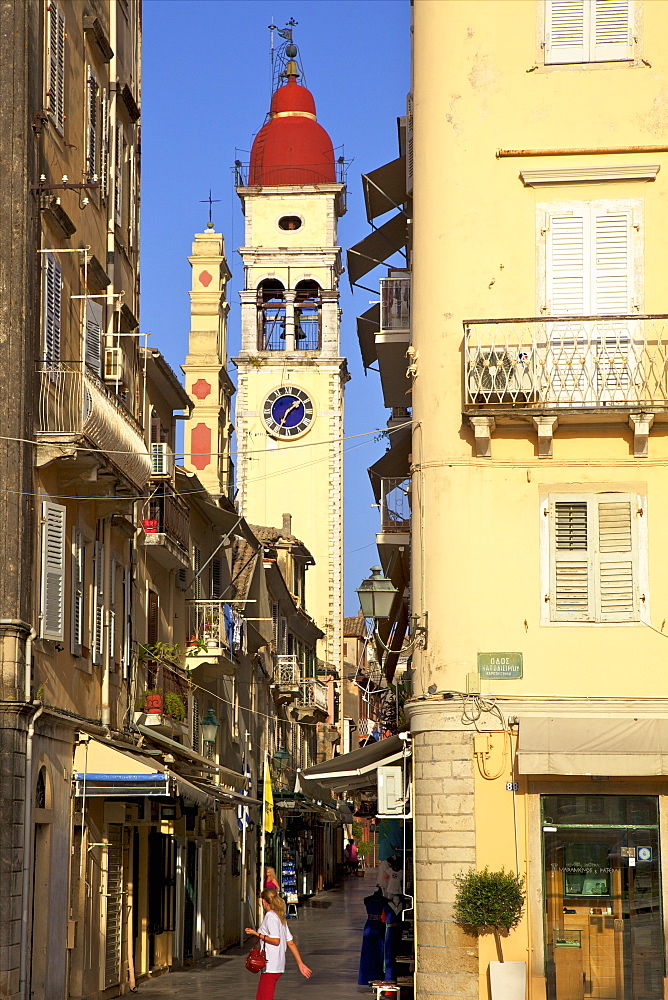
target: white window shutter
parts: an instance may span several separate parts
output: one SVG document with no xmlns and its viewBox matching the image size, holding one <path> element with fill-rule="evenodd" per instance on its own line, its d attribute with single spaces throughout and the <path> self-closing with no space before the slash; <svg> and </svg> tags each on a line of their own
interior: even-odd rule
<svg viewBox="0 0 668 1000">
<path fill-rule="evenodd" d="M 61 134 L 64 130 L 65 116 L 65 20 L 63 15 L 54 0 L 49 0 L 48 11 L 48 77 L 47 104 L 50 117 L 53 123 Z"/>
<path fill-rule="evenodd" d="M 637 620 L 639 616 L 637 593 L 637 546 L 635 542 L 634 513 L 631 497 L 621 495 L 607 495 L 605 499 L 599 499 L 597 505 L 598 533 L 598 620 L 614 622 Z"/>
<path fill-rule="evenodd" d="M 65 597 L 65 585 L 66 507 L 46 500 L 42 504 L 41 601 L 41 634 L 43 638 L 59 641 L 64 641 Z"/>
<path fill-rule="evenodd" d="M 85 364 L 99 376 L 101 376 L 102 354 L 102 330 L 103 308 L 101 303 L 88 299 L 86 299 L 86 315 L 85 334 L 86 338 L 84 352 Z"/>
<path fill-rule="evenodd" d="M 85 604 L 84 587 L 85 549 L 83 534 L 76 526 L 72 529 L 71 588 L 71 632 L 70 643 L 71 653 L 79 658 L 82 654 L 83 640 L 84 610 Z"/>
<path fill-rule="evenodd" d="M 100 191 L 102 199 L 106 202 L 109 188 L 109 140 L 110 136 L 109 123 L 109 98 L 107 89 L 103 88 L 101 93 L 100 110 L 100 168 L 99 175 Z"/>
<path fill-rule="evenodd" d="M 587 248 L 588 236 L 588 220 L 582 213 L 552 214 L 549 219 L 546 250 L 546 285 L 549 314 L 556 316 L 586 314 L 588 307 L 589 273 Z"/>
<path fill-rule="evenodd" d="M 44 293 L 43 344 L 44 360 L 48 363 L 56 363 L 60 361 L 62 303 L 62 270 L 60 265 L 52 254 L 44 254 Z"/>
<path fill-rule="evenodd" d="M 93 612 L 93 628 L 92 657 L 94 665 L 101 665 L 103 661 L 104 641 L 104 547 L 102 542 L 95 542 L 94 551 Z"/>
<path fill-rule="evenodd" d="M 632 17 L 631 0 L 591 0 L 592 5 L 591 18 L 590 55 L 592 62 L 628 60 L 633 57 Z"/>
<path fill-rule="evenodd" d="M 87 171 L 90 178 L 98 175 L 99 137 L 99 120 L 98 109 L 99 85 L 92 69 L 89 65 L 87 78 L 86 129 L 87 151 Z"/>
<path fill-rule="evenodd" d="M 128 679 L 130 674 L 132 639 L 131 619 L 132 607 L 132 579 L 130 567 L 125 567 L 123 573 L 123 621 L 122 644 L 122 671 L 124 679 Z"/>
<path fill-rule="evenodd" d="M 108 604 L 109 608 L 108 612 L 109 630 L 108 636 L 109 660 L 112 665 L 116 662 L 116 622 L 117 562 L 112 557 L 110 571 L 110 588 Z"/>
<path fill-rule="evenodd" d="M 545 11 L 545 64 L 581 63 L 588 60 L 588 24 L 590 0 L 546 0 Z"/>
<path fill-rule="evenodd" d="M 588 500 L 584 498 L 564 498 L 550 504 L 550 557 L 551 575 L 550 598 L 550 618 L 554 621 L 594 621 L 594 608 L 592 580 L 592 542 Z"/>
<path fill-rule="evenodd" d="M 630 312 L 632 304 L 631 252 L 632 232 L 632 220 L 630 212 L 597 212 L 592 220 L 593 228 L 592 278 L 593 282 L 593 313 L 598 314 L 625 314 Z"/>
</svg>

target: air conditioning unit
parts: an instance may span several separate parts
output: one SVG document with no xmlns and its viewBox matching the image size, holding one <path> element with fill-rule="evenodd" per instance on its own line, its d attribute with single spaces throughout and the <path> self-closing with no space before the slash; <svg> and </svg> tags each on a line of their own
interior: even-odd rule
<svg viewBox="0 0 668 1000">
<path fill-rule="evenodd" d="M 532 352 L 526 350 L 490 349 L 479 349 L 469 357 L 468 378 L 469 402 L 480 404 L 511 404 L 528 402 L 535 398 L 536 390 Z"/>
<path fill-rule="evenodd" d="M 168 444 L 164 443 L 151 443 L 151 477 L 172 477 L 174 470 L 174 453 Z"/>
<path fill-rule="evenodd" d="M 104 378 L 105 382 L 117 384 L 127 390 L 128 386 L 125 371 L 125 358 L 122 348 L 118 347 L 106 348 L 104 354 Z"/>
</svg>

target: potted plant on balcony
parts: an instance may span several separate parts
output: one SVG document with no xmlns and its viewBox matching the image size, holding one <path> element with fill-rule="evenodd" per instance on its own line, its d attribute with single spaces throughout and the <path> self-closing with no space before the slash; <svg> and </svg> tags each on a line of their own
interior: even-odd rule
<svg viewBox="0 0 668 1000">
<path fill-rule="evenodd" d="M 525 901 L 524 878 L 506 870 L 490 871 L 487 867 L 481 871 L 472 870 L 455 876 L 456 892 L 454 907 L 454 918 L 457 923 L 468 928 L 474 928 L 479 934 L 493 932 L 499 961 L 491 961 L 489 967 L 490 985 L 492 1000 L 524 1000 L 526 993 L 526 962 L 504 961 L 501 939 L 501 934 L 506 934 L 519 923 Z"/>
<path fill-rule="evenodd" d="M 182 698 L 177 694 L 173 692 L 167 692 L 164 697 L 165 714 L 177 722 L 181 722 L 185 719 L 186 711 L 185 705 Z"/>
<path fill-rule="evenodd" d="M 157 533 L 159 526 L 159 521 L 156 519 L 142 519 L 142 527 L 145 533 Z"/>
<path fill-rule="evenodd" d="M 163 711 L 163 694 L 153 689 L 148 689 L 145 694 L 141 708 L 142 711 L 149 715 L 161 715 Z"/>
</svg>

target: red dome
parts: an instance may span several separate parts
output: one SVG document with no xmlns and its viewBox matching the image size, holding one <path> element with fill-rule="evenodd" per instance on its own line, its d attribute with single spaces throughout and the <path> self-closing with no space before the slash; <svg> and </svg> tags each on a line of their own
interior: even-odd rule
<svg viewBox="0 0 668 1000">
<path fill-rule="evenodd" d="M 251 151 L 249 179 L 249 185 L 298 185 L 336 182 L 336 175 L 332 143 L 326 131 L 315 120 L 315 102 L 309 90 L 297 84 L 294 76 L 290 76 L 287 83 L 279 88 L 272 97 L 270 119 L 256 135 Z"/>
</svg>

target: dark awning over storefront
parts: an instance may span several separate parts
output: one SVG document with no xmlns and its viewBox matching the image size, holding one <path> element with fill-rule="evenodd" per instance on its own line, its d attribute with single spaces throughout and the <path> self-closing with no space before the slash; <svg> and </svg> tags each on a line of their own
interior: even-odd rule
<svg viewBox="0 0 668 1000">
<path fill-rule="evenodd" d="M 518 772 L 529 775 L 555 774 L 560 775 L 647 776 L 668 775 L 668 719 L 650 718 L 584 716 L 580 717 L 529 717 L 520 719 L 518 751 Z"/>
<path fill-rule="evenodd" d="M 402 760 L 404 756 L 410 754 L 410 746 L 407 741 L 398 736 L 394 736 L 379 741 L 311 767 L 302 772 L 305 779 L 317 781 L 321 785 L 335 791 L 373 787 L 376 782 L 376 771 L 379 766 L 395 763 Z"/>
<path fill-rule="evenodd" d="M 375 303 L 367 310 L 357 317 L 357 327 L 358 339 L 363 362 L 365 369 L 370 368 L 377 359 L 376 341 L 375 337 L 380 328 L 380 303 Z"/>
<path fill-rule="evenodd" d="M 400 208 L 406 200 L 406 156 L 400 156 L 394 160 L 366 174 L 362 174 L 362 183 L 367 214 L 367 218 L 370 223 L 377 217 L 393 209 Z"/>
<path fill-rule="evenodd" d="M 353 284 L 378 265 L 382 264 L 395 253 L 406 246 L 407 219 L 403 213 L 399 213 L 391 218 L 380 227 L 372 232 L 347 251 L 347 263 L 350 282 Z"/>
</svg>

